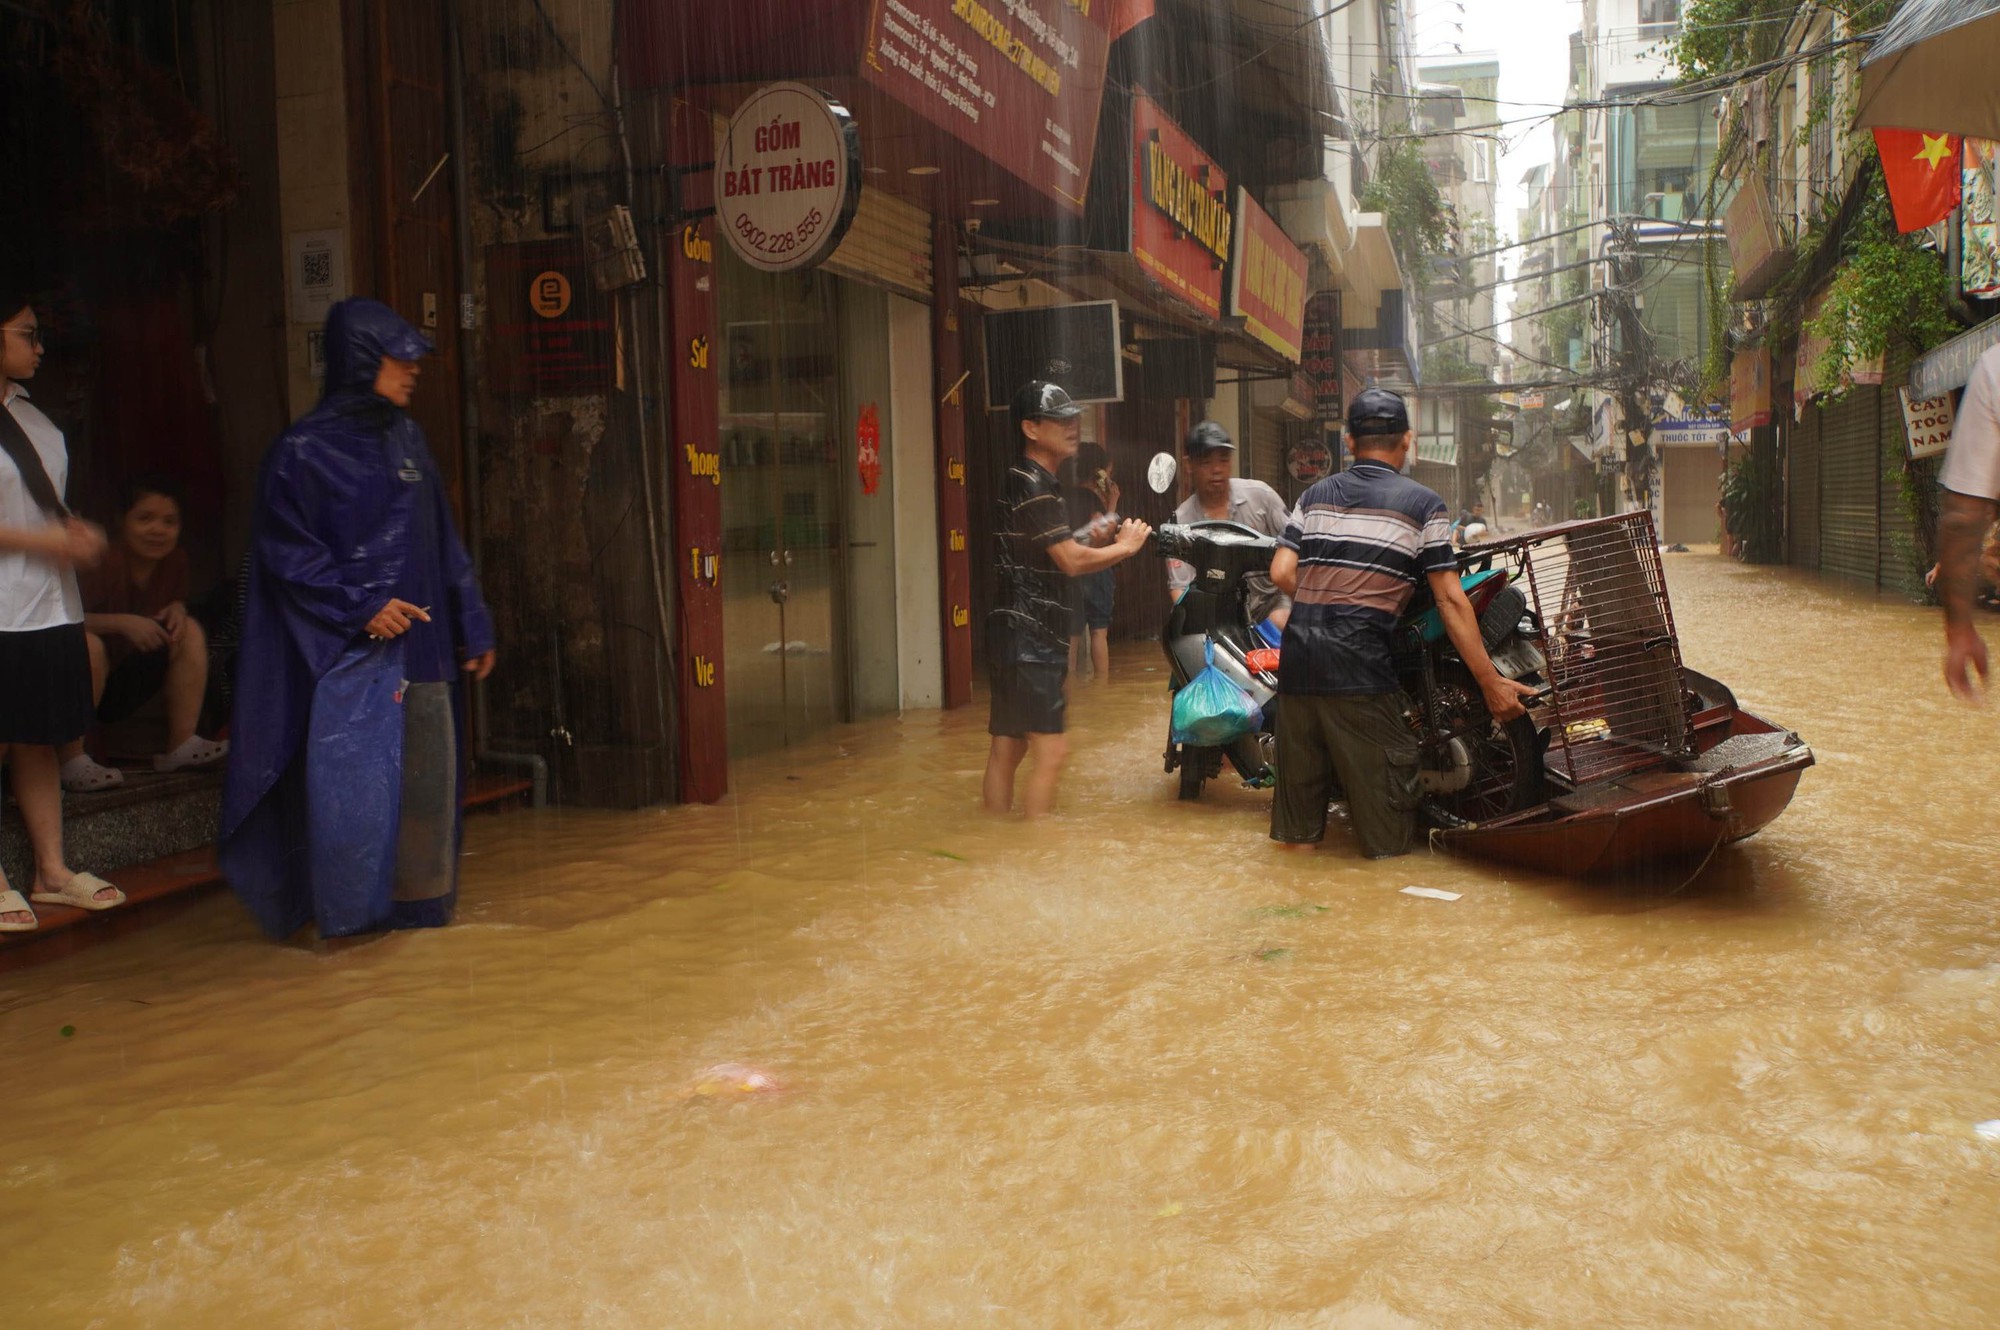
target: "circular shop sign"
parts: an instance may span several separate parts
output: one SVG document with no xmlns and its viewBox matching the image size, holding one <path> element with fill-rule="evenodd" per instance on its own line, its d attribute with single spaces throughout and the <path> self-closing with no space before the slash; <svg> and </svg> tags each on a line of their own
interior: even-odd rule
<svg viewBox="0 0 2000 1330">
<path fill-rule="evenodd" d="M 811 266 L 829 254 L 849 226 L 858 203 L 861 171 L 858 128 L 844 107 L 802 83 L 783 82 L 766 85 L 750 95 L 731 118 L 716 167 L 717 219 L 732 249 L 749 265 L 769 273 Z"/>
<path fill-rule="evenodd" d="M 1286 453 L 1286 470 L 1293 480 L 1304 483 L 1310 483 L 1326 476 L 1333 469 L 1332 453 L 1323 439 L 1310 437 L 1293 443 Z"/>
</svg>

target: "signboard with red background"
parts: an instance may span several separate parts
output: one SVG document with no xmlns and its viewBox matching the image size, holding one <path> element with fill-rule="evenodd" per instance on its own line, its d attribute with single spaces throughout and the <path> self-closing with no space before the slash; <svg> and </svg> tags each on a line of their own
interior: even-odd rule
<svg viewBox="0 0 2000 1330">
<path fill-rule="evenodd" d="M 1341 294 L 1337 291 L 1322 291 L 1310 297 L 1305 305 L 1301 368 L 1312 378 L 1315 418 L 1322 421 L 1341 421 L 1344 415 L 1344 386 L 1341 348 L 1342 332 Z"/>
<path fill-rule="evenodd" d="M 611 312 L 606 298 L 597 291 L 591 277 L 589 256 L 578 240 L 554 240 L 490 245 L 485 253 L 489 299 L 489 378 L 494 391 L 506 395 L 559 396 L 605 392 L 614 374 Z"/>
<path fill-rule="evenodd" d="M 1155 103 L 1143 94 L 1133 95 L 1133 137 L 1131 251 L 1139 265 L 1172 294 L 1209 318 L 1221 318 L 1225 263 L 1231 254 L 1235 225 L 1225 172 Z"/>
<path fill-rule="evenodd" d="M 1236 256 L 1229 275 L 1230 314 L 1244 318 L 1244 330 L 1289 361 L 1300 362 L 1302 354 L 1309 261 L 1278 224 L 1245 190 L 1239 190 L 1236 217 Z"/>
<path fill-rule="evenodd" d="M 712 220 L 683 222 L 667 244 L 668 362 L 673 374 L 669 419 L 668 488 L 673 508 L 679 608 L 676 648 L 678 669 L 680 798 L 687 802 L 713 802 L 726 793 L 728 745 L 722 659 L 724 643 L 720 570 L 722 531 L 715 344 L 718 313 L 714 274 L 715 227 Z M 712 131 L 705 115 L 685 103 L 675 102 L 668 147 L 675 165 L 705 162 L 713 153 Z"/>
<path fill-rule="evenodd" d="M 1113 6 L 1110 0 L 873 0 L 862 64 L 863 79 L 1074 213 L 1081 211 L 1090 171 L 1109 48 Z"/>
</svg>

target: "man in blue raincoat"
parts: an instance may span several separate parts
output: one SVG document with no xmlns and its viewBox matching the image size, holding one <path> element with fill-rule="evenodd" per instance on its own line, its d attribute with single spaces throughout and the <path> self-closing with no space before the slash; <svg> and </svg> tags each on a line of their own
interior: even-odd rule
<svg viewBox="0 0 2000 1330">
<path fill-rule="evenodd" d="M 332 308 L 325 329 L 325 392 L 319 404 L 276 440 L 265 459 L 256 507 L 219 849 L 221 871 L 268 935 L 282 939 L 311 921 L 323 936 L 446 924 L 455 904 L 463 763 L 456 681 L 463 672 L 485 679 L 494 660 L 494 632 L 422 431 L 406 412 L 430 340 L 378 301 L 351 298 Z"/>
</svg>

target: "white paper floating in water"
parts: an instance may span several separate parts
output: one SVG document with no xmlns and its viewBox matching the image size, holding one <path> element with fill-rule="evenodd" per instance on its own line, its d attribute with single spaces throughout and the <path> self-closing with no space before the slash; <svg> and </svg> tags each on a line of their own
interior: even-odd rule
<svg viewBox="0 0 2000 1330">
<path fill-rule="evenodd" d="M 1445 901 L 1456 901 L 1460 899 L 1462 894 L 1429 887 L 1412 885 L 1401 888 L 1401 893 L 1423 898 Z"/>
<path fill-rule="evenodd" d="M 1974 1132 L 1983 1139 L 2000 1141 L 2000 1118 L 1981 1122 L 1974 1125 Z"/>
<path fill-rule="evenodd" d="M 768 1071 L 741 1063 L 727 1062 L 709 1067 L 698 1074 L 690 1086 L 688 1093 L 695 1098 L 719 1098 L 751 1096 L 779 1091 L 784 1088 L 781 1079 Z"/>
</svg>

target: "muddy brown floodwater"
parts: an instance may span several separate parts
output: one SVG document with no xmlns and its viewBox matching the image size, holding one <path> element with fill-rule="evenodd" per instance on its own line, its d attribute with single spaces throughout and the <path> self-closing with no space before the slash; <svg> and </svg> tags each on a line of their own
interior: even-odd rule
<svg viewBox="0 0 2000 1330">
<path fill-rule="evenodd" d="M 1423 855 L 1369 865 L 1343 847 L 1287 857 L 1264 842 L 1265 796 L 1224 788 L 1183 807 L 1158 762 L 1166 706 L 1151 650 L 1126 648 L 1114 684 L 1082 694 L 1062 816 L 1031 829 L 974 815 L 985 735 L 979 710 L 856 727 L 744 768 L 726 804 L 639 813 L 527 812 L 473 819 L 460 923 L 330 952 L 262 944 L 226 895 L 111 945 L 0 978 L 5 1160 L 0 1160 L 0 1326 L 27 1327 L 1277 1326 L 1975 1326 L 2000 1316 L 2000 1145 L 1974 1128 L 2000 1116 L 2000 727 L 1943 695 L 1936 614 L 1697 554 L 1668 560 L 1687 659 L 1811 740 L 1819 757 L 1788 813 L 1678 896 L 1575 886 Z M 782 1092 L 690 1094 L 703 1068 L 732 1060 L 771 1072 Z M 1411 883 L 1464 893 L 1451 903 L 1400 894 Z"/>
</svg>

